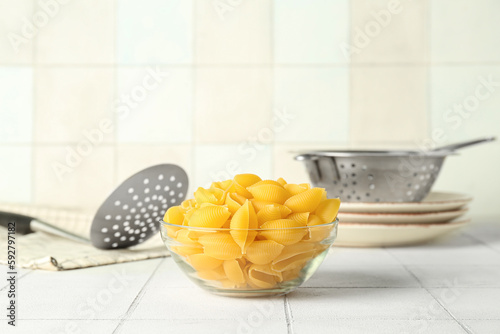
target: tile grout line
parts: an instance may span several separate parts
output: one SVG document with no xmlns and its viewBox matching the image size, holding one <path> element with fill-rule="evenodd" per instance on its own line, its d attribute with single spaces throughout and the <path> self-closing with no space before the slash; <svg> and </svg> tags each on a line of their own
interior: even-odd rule
<svg viewBox="0 0 500 334">
<path fill-rule="evenodd" d="M 454 321 L 468 334 L 473 334 L 470 330 L 455 317 L 450 310 L 430 292 L 428 288 L 424 286 L 418 277 L 403 263 L 395 256 L 384 247 L 388 254 L 394 258 L 403 268 L 404 269 L 416 280 L 421 287 L 423 289 L 438 303 L 449 316 L 451 316 Z"/>
<path fill-rule="evenodd" d="M 290 305 L 288 299 L 287 295 L 285 293 L 284 298 L 284 308 L 287 331 L 287 334 L 293 334 L 293 316 Z"/>
<path fill-rule="evenodd" d="M 130 305 L 125 314 L 120 320 L 118 324 L 112 333 L 114 334 L 119 332 L 125 322 L 133 313 L 139 304 L 146 291 L 147 287 L 157 271 L 164 262 L 166 258 L 162 258 L 162 260 L 161 260 L 153 271 L 150 276 L 136 296 Z"/>
<path fill-rule="evenodd" d="M 32 271 L 27 272 L 22 275 L 17 277 L 16 284 L 22 279 L 30 274 L 34 272 L 34 270 L 30 270 Z M 5 285 L 4 287 L 0 288 L 0 292 L 4 291 L 6 289 L 9 287 L 9 284 Z"/>
<path fill-rule="evenodd" d="M 462 232 L 462 235 L 477 242 L 482 245 L 487 247 L 488 249 L 492 250 L 496 253 L 500 253 L 500 250 L 498 250 L 492 247 L 488 243 L 483 241 L 472 235 L 467 233 L 468 232 Z"/>
</svg>

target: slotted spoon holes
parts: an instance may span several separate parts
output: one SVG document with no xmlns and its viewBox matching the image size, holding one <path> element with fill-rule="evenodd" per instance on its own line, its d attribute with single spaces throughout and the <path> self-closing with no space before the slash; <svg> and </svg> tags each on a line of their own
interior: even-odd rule
<svg viewBox="0 0 500 334">
<path fill-rule="evenodd" d="M 171 165 L 159 165 L 147 169 L 138 173 L 125 181 L 100 207 L 94 220 L 91 238 L 93 244 L 100 248 L 119 248 L 131 246 L 145 240 L 158 231 L 156 220 L 160 220 L 170 205 L 175 205 L 184 199 L 184 195 L 187 189 L 187 179 L 185 173 L 179 167 Z M 163 172 L 154 171 L 154 168 L 163 169 Z"/>
</svg>

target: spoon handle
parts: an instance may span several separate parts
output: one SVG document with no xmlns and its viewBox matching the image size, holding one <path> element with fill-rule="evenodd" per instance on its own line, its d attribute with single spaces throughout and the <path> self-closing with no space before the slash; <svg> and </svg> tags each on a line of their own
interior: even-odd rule
<svg viewBox="0 0 500 334">
<path fill-rule="evenodd" d="M 496 137 L 492 136 L 491 137 L 487 137 L 479 139 L 464 142 L 452 144 L 444 146 L 439 147 L 432 150 L 430 151 L 452 151 L 465 147 L 478 144 L 481 143 L 490 142 L 496 140 Z"/>
<path fill-rule="evenodd" d="M 72 233 L 54 226 L 35 219 L 30 221 L 30 228 L 34 231 L 40 231 L 55 235 L 76 241 L 78 242 L 90 244 L 90 240 L 78 235 Z"/>
</svg>

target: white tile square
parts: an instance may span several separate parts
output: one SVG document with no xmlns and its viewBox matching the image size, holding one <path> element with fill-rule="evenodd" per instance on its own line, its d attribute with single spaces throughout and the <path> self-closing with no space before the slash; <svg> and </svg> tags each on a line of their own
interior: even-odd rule
<svg viewBox="0 0 500 334">
<path fill-rule="evenodd" d="M 480 0 L 472 2 L 465 0 L 443 0 L 441 1 L 429 1 L 430 10 L 429 31 L 430 39 L 431 61 L 436 62 L 491 62 L 500 60 L 500 41 L 496 32 L 500 29 L 500 22 L 496 14 L 500 11 L 500 2 L 493 0 Z"/>
<path fill-rule="evenodd" d="M 57 2 L 48 10 L 49 6 L 43 6 L 44 2 L 36 2 L 35 11 L 48 18 L 47 23 L 39 29 L 36 41 L 36 62 L 43 64 L 111 64 L 114 60 L 114 51 L 115 9 L 113 0 L 85 0 L 87 1 Z"/>
<path fill-rule="evenodd" d="M 485 334 L 496 333 L 500 332 L 500 320 L 463 320 L 461 321 L 472 333 L 479 334 Z"/>
<path fill-rule="evenodd" d="M 0 147 L 0 175 L 3 175 L 0 179 L 0 202 L 15 203 L 15 202 L 28 203 L 31 201 L 32 191 L 32 149 L 28 146 L 12 146 L 10 147 Z"/>
<path fill-rule="evenodd" d="M 271 13 L 272 1 L 215 1 L 197 0 L 195 7 L 195 33 L 196 63 L 201 64 L 269 64 L 271 60 Z"/>
<path fill-rule="evenodd" d="M 94 146 L 112 140 L 115 127 L 114 120 L 115 108 L 113 104 L 114 95 L 113 80 L 113 69 L 94 67 L 45 67 L 36 69 L 35 116 L 35 142 L 40 143 L 94 142 Z M 110 124 L 110 126 L 103 127 L 102 124 Z"/>
<path fill-rule="evenodd" d="M 380 248 L 357 248 L 335 247 L 335 242 L 333 246 L 330 250 L 328 255 L 324 261 L 323 266 L 333 268 L 337 265 L 354 265 L 367 266 L 374 265 L 372 266 L 398 265 L 400 264 L 395 258 L 388 253 L 386 249 Z M 340 228 L 338 233 L 342 233 Z"/>
<path fill-rule="evenodd" d="M 427 1 L 398 1 L 376 0 L 372 1 L 360 0 L 352 0 L 351 5 L 351 31 L 349 48 L 346 52 L 351 53 L 351 59 L 353 63 L 423 63 L 426 57 L 427 45 L 425 23 L 426 25 Z"/>
<path fill-rule="evenodd" d="M 332 289 L 312 288 L 304 289 L 300 288 L 288 295 L 292 315 L 294 319 L 301 320 L 326 319 L 338 318 L 375 319 L 412 320 L 416 321 L 420 319 L 452 319 L 450 315 L 439 305 L 429 293 L 422 289 L 410 288 L 346 288 Z M 431 308 L 433 312 L 423 312 Z"/>
<path fill-rule="evenodd" d="M 26 319 L 61 319 L 95 321 L 95 319 L 105 319 L 109 320 L 120 319 L 126 312 L 158 264 L 160 260 L 144 261 L 105 266 L 58 272 L 37 271 L 18 282 L 18 290 L 23 292 L 18 295 L 19 315 L 19 321 Z"/>
<path fill-rule="evenodd" d="M 141 67 L 139 68 L 122 68 L 118 70 L 118 96 L 117 121 L 118 125 L 117 142 L 122 143 L 186 143 L 191 142 L 192 136 L 192 73 L 190 69 L 184 69 L 160 67 Z"/>
<path fill-rule="evenodd" d="M 279 64 L 288 63 L 305 63 L 309 64 L 320 63 L 345 63 L 350 60 L 344 56 L 340 46 L 349 41 L 349 1 L 345 0 L 334 1 L 320 0 L 311 1 L 301 0 L 276 0 L 274 4 L 273 28 L 274 32 L 274 61 Z"/>
<path fill-rule="evenodd" d="M 193 176 L 192 167 L 192 147 L 189 145 L 130 145 L 118 145 L 117 150 L 117 172 L 116 172 L 118 183 L 122 182 L 127 178 L 141 170 L 154 165 L 167 163 L 177 165 L 184 169 L 190 178 Z"/>
<path fill-rule="evenodd" d="M 34 12 L 34 0 L 18 0 L 14 2 L 7 0 L 2 0 L 0 3 L 0 36 L 3 36 L 0 40 L 0 63 L 13 64 L 26 64 L 31 63 L 33 56 L 33 46 L 34 40 L 33 36 L 27 28 L 32 19 Z"/>
<path fill-rule="evenodd" d="M 295 320 L 293 323 L 293 333 L 297 334 L 320 333 L 363 334 L 369 333 L 374 334 L 401 333 L 412 333 L 440 334 L 444 333 L 467 334 L 456 321 L 452 320 L 398 320 L 364 319 L 321 319 L 312 321 L 308 320 Z"/>
<path fill-rule="evenodd" d="M 377 142 L 382 143 L 404 142 L 414 143 L 424 139 L 427 134 L 426 95 L 426 70 L 424 66 L 383 66 L 373 67 L 360 66 L 351 68 L 351 92 L 350 136 L 353 143 L 369 146 Z"/>
<path fill-rule="evenodd" d="M 2 108 L 0 115 L 0 143 L 28 143 L 32 140 L 33 126 L 33 72 L 31 68 L 25 67 L 0 67 L 0 104 Z"/>
<path fill-rule="evenodd" d="M 196 87 L 194 123 L 196 143 L 232 143 L 239 142 L 243 144 L 256 141 L 267 144 L 272 141 L 274 132 L 272 127 L 271 98 L 272 91 L 271 84 L 271 71 L 267 68 L 247 68 L 237 67 L 225 68 L 214 67 L 210 68 L 197 68 L 196 73 Z"/>
<path fill-rule="evenodd" d="M 491 248 L 496 250 L 500 253 L 500 232 L 498 226 L 498 218 L 491 218 L 478 218 L 473 221 L 477 222 L 471 226 L 463 231 L 465 236 L 469 236 L 474 239 L 480 242 L 487 244 Z"/>
<path fill-rule="evenodd" d="M 500 114 L 498 110 L 500 106 L 500 66 L 432 66 L 430 72 L 430 111 L 432 127 L 433 134 L 432 138 L 437 145 L 489 135 L 499 135 L 500 131 L 496 125 L 500 123 Z"/>
<path fill-rule="evenodd" d="M 35 159 L 33 165 L 35 169 L 34 180 L 34 199 L 36 204 L 63 207 L 79 208 L 94 212 L 114 189 L 114 152 L 111 146 L 100 146 L 89 149 L 87 155 L 83 155 L 73 143 L 63 146 L 35 146 Z"/>
<path fill-rule="evenodd" d="M 241 317 L 234 320 L 206 320 L 192 319 L 185 321 L 177 321 L 176 319 L 160 320 L 127 320 L 121 328 L 120 333 L 127 334 L 134 334 L 140 332 L 145 332 L 149 334 L 162 334 L 168 331 L 168 333 L 200 333 L 209 334 L 232 333 L 260 333 L 265 334 L 286 333 L 287 327 L 285 320 L 267 320 L 264 313 L 251 313 L 251 317 L 245 319 Z"/>
<path fill-rule="evenodd" d="M 286 142 L 305 143 L 330 142 L 347 142 L 349 127 L 349 71 L 347 67 L 288 68 L 278 66 L 275 70 L 274 87 L 275 94 L 274 103 L 274 111 L 288 114 L 286 122 L 282 121 L 276 134 L 276 141 L 282 143 Z"/>
<path fill-rule="evenodd" d="M 491 265 L 498 265 L 500 262 L 500 253 L 495 251 L 481 243 L 470 238 L 459 234 L 455 234 L 450 236 L 425 245 L 411 247 L 389 248 L 385 249 L 393 256 L 406 265 L 450 265 L 475 266 L 482 265 L 486 266 Z"/>
<path fill-rule="evenodd" d="M 261 314 L 267 319 L 271 319 L 276 321 L 285 319 L 283 298 L 264 297 L 248 299 L 242 298 L 231 298 L 215 295 L 194 286 L 187 288 L 170 288 L 158 280 L 150 282 L 140 303 L 130 317 L 130 319 L 175 319 L 180 322 L 192 321 L 193 319 L 200 320 L 225 320 L 233 323 L 235 327 L 238 326 L 240 319 L 251 319 L 253 314 Z"/>
<path fill-rule="evenodd" d="M 195 147 L 194 176 L 193 189 L 200 187 L 208 187 L 213 181 L 217 181 L 231 179 L 237 174 L 244 173 L 252 173 L 258 175 L 263 179 L 268 179 L 272 177 L 272 165 L 271 150 L 269 146 L 262 146 L 246 148 L 239 145 L 199 145 Z"/>
<path fill-rule="evenodd" d="M 389 266 L 370 266 L 348 265 L 337 265 L 333 264 L 330 266 L 322 265 L 318 270 L 303 286 L 309 288 L 392 288 L 409 287 L 417 288 L 421 286 L 410 273 L 406 269 L 399 265 Z"/>
<path fill-rule="evenodd" d="M 500 276 L 500 265 L 467 266 L 459 265 L 418 265 L 416 266 L 408 266 L 408 268 L 418 279 L 422 286 L 430 288 L 439 288 L 452 286 L 457 287 L 484 288 L 500 288 L 500 283 L 498 279 Z"/>
<path fill-rule="evenodd" d="M 183 64 L 192 62 L 192 27 L 193 23 L 192 14 L 192 0 L 176 0 L 172 1 L 152 0 L 141 1 L 125 0 L 117 2 L 117 61 L 121 64 Z"/>
<path fill-rule="evenodd" d="M 82 333 L 105 334 L 112 333 L 114 329 L 118 326 L 119 322 L 118 320 L 95 320 L 90 321 L 86 320 L 72 320 L 68 319 L 62 320 L 50 320 L 38 319 L 36 320 L 19 320 L 16 325 L 15 329 L 12 333 L 18 332 L 23 333 Z M 0 331 L 3 333 L 11 333 L 7 331 L 12 329 L 7 327 L 6 321 L 2 321 L 0 324 Z M 5 330 L 3 327 L 5 324 Z"/>
<path fill-rule="evenodd" d="M 492 320 L 500 320 L 500 309 L 498 301 L 500 300 L 500 288 L 446 288 L 442 289 L 431 289 L 429 290 L 435 298 L 439 300 L 443 305 L 455 318 L 459 319 Z"/>
</svg>

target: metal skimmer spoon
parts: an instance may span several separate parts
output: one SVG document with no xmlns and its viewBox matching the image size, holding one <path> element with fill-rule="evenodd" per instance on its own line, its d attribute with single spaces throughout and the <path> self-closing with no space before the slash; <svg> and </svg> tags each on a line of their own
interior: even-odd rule
<svg viewBox="0 0 500 334">
<path fill-rule="evenodd" d="M 90 240 L 61 229 L 31 217 L 17 214 L 0 212 L 0 225 L 7 226 L 8 222 L 15 220 L 18 231 L 23 234 L 30 233 L 36 231 L 42 231 L 85 243 L 90 243 L 99 249 L 117 249 L 130 247 L 145 241 L 158 232 L 158 221 L 162 219 L 166 210 L 171 206 L 180 204 L 186 197 L 188 185 L 188 177 L 184 170 L 178 166 L 171 164 L 161 164 L 144 169 L 125 180 L 104 202 L 97 211 L 93 219 L 91 227 Z"/>
</svg>

